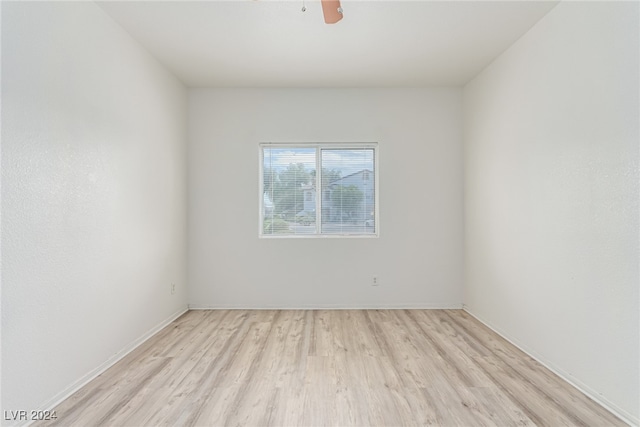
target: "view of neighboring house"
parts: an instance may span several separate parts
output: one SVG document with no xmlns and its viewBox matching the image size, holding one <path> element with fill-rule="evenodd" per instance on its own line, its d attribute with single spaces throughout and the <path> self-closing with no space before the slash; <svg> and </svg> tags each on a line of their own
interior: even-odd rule
<svg viewBox="0 0 640 427">
<path fill-rule="evenodd" d="M 263 196 L 263 200 L 264 218 L 266 218 L 270 216 L 274 213 L 274 205 L 271 199 L 267 193 L 265 192 Z"/>
<path fill-rule="evenodd" d="M 322 222 L 337 222 L 346 220 L 359 221 L 366 221 L 373 218 L 375 207 L 375 188 L 373 176 L 373 171 L 366 169 L 359 171 L 336 180 L 332 181 L 323 188 L 322 203 Z M 315 215 L 316 207 L 316 191 L 314 183 L 303 186 L 304 201 L 303 210 L 298 213 L 297 216 L 308 215 Z M 336 197 L 338 187 L 357 189 L 356 194 L 360 191 L 362 199 L 355 207 Z"/>
<path fill-rule="evenodd" d="M 315 215 L 316 207 L 316 197 L 315 184 L 306 184 L 302 186 L 303 192 L 304 207 L 302 211 L 297 214 L 299 215 L 303 215 L 307 214 L 311 215 Z"/>
</svg>

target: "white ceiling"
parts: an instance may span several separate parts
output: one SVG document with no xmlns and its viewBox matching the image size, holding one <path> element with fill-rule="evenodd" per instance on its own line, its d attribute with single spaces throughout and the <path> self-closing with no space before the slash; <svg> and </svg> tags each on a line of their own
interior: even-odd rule
<svg viewBox="0 0 640 427">
<path fill-rule="evenodd" d="M 163 64 L 190 87 L 350 87 L 457 86 L 466 83 L 520 37 L 559 2 L 555 1 L 401 1 L 343 0 L 344 19 L 333 25 L 324 24 L 320 0 L 305 0 L 307 11 L 302 13 L 302 1 L 236 0 L 232 1 L 110 1 L 97 3 Z"/>
</svg>

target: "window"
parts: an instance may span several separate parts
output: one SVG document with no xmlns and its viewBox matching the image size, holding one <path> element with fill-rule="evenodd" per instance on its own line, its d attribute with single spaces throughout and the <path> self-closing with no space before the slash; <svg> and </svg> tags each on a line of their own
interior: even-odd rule
<svg viewBox="0 0 640 427">
<path fill-rule="evenodd" d="M 377 236 L 378 231 L 377 218 L 377 144 L 268 144 L 260 144 L 261 173 L 260 178 L 260 235 L 272 237 L 295 236 Z"/>
</svg>

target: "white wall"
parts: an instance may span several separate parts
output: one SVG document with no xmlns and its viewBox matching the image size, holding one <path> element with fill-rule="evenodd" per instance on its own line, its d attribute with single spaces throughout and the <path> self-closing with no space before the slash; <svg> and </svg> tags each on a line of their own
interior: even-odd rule
<svg viewBox="0 0 640 427">
<path fill-rule="evenodd" d="M 2 16 L 2 407 L 3 411 L 36 409 L 49 406 L 165 321 L 186 308 L 186 91 L 180 82 L 168 74 L 95 4 L 88 2 L 2 2 Z M 171 281 L 177 283 L 177 294 L 170 295 Z"/>
<path fill-rule="evenodd" d="M 189 194 L 189 304 L 194 307 L 462 307 L 462 198 L 461 89 L 298 89 L 190 90 Z M 379 142 L 380 238 L 258 239 L 259 191 L 258 181 L 259 142 L 326 142 L 341 141 Z M 378 275 L 381 285 L 376 288 L 371 286 L 372 275 Z"/>
<path fill-rule="evenodd" d="M 562 2 L 465 88 L 465 303 L 468 310 L 628 419 L 638 424 L 639 342 L 639 212 L 638 208 L 639 86 L 638 2 Z"/>
</svg>

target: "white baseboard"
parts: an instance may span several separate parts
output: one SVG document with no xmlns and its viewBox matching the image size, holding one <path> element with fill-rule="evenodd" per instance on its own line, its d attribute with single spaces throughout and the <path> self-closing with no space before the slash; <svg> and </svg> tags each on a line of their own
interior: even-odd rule
<svg viewBox="0 0 640 427">
<path fill-rule="evenodd" d="M 537 361 L 551 371 L 593 400 L 631 426 L 640 426 L 640 420 L 636 417 L 607 399 L 587 385 L 578 380 L 562 369 L 558 367 L 521 343 L 506 334 L 502 331 L 469 310 L 469 306 L 463 305 L 463 310 L 516 347 Z"/>
<path fill-rule="evenodd" d="M 424 304 L 409 303 L 405 304 L 308 304 L 286 305 L 268 305 L 262 304 L 258 305 L 242 304 L 189 304 L 189 310 L 346 310 L 379 309 L 461 309 L 463 304 Z"/>
<path fill-rule="evenodd" d="M 140 337 L 127 345 L 122 349 L 99 366 L 82 377 L 40 406 L 37 410 L 50 411 L 74 393 L 111 367 L 149 339 L 162 329 L 189 310 L 187 306 L 175 312 L 166 319 L 162 321 Z M 25 426 L 34 422 L 28 421 L 17 425 Z"/>
</svg>

